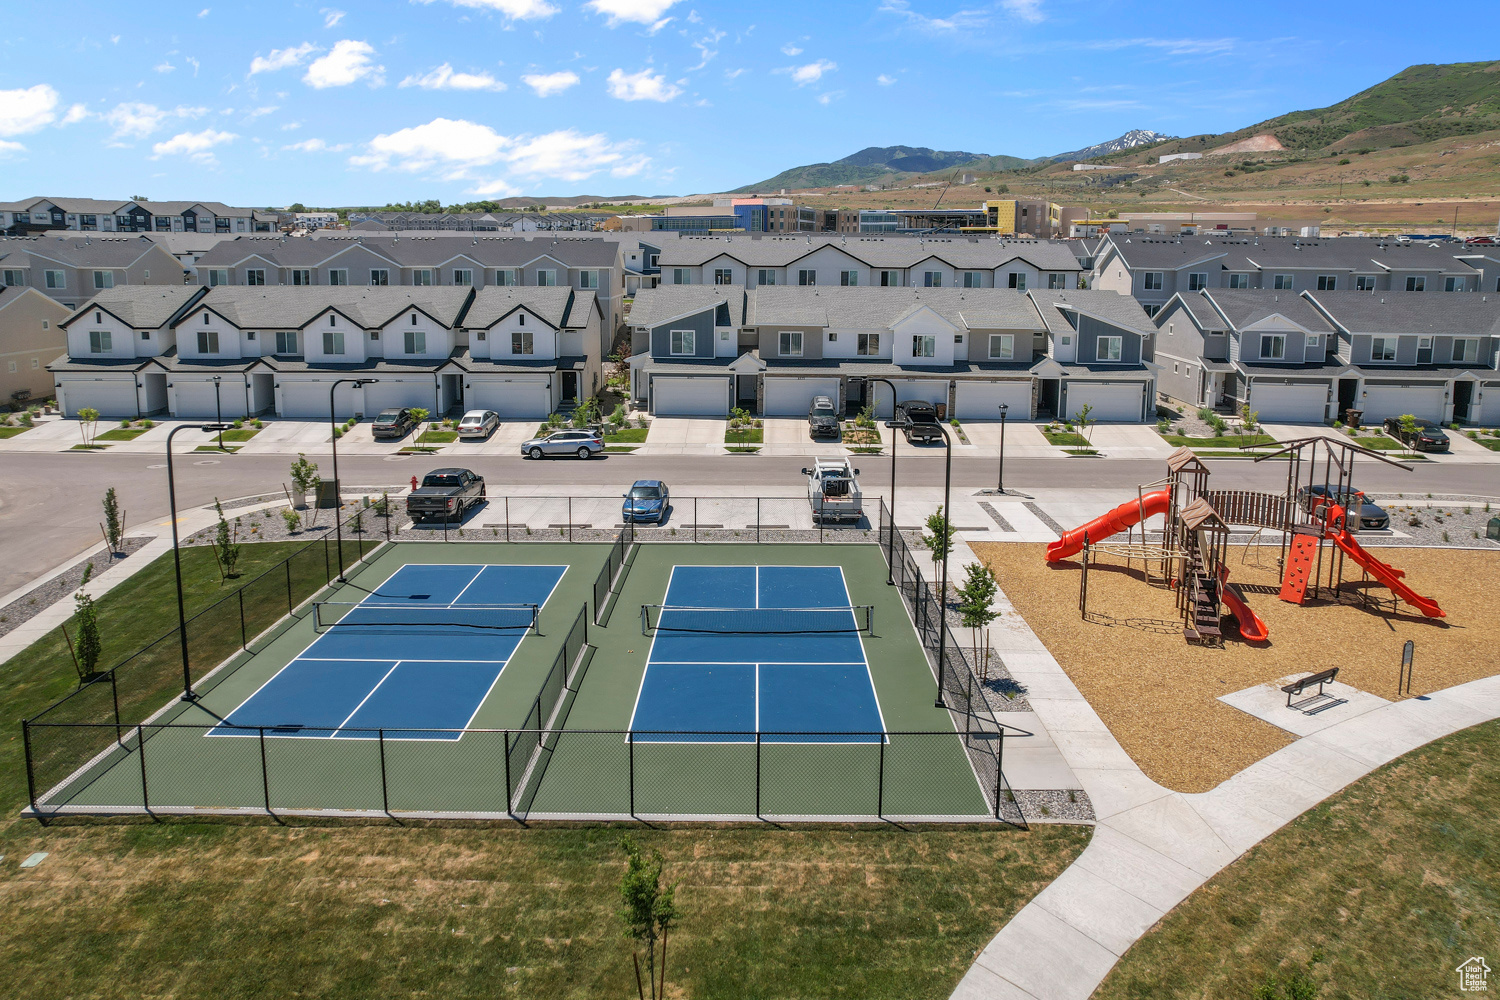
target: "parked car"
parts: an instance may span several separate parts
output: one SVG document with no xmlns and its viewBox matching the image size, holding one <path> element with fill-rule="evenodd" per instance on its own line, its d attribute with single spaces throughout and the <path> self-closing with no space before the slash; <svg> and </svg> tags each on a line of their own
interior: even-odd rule
<svg viewBox="0 0 1500 1000">
<path fill-rule="evenodd" d="M 1415 424 L 1415 433 L 1410 435 L 1404 430 L 1400 417 L 1387 417 L 1383 422 L 1383 427 L 1386 433 L 1419 451 L 1447 452 L 1450 447 L 1450 441 L 1443 429 L 1425 419 L 1416 419 Z"/>
<path fill-rule="evenodd" d="M 471 438 L 486 439 L 498 429 L 500 422 L 499 416 L 494 410 L 468 410 L 460 420 L 457 430 L 460 439 L 467 439 Z"/>
<path fill-rule="evenodd" d="M 558 431 L 527 441 L 521 445 L 522 456 L 538 459 L 548 455 L 574 455 L 581 459 L 588 459 L 604 451 L 604 444 L 601 431 L 597 429 L 571 430 Z"/>
<path fill-rule="evenodd" d="M 814 524 L 848 522 L 857 524 L 864 515 L 862 508 L 862 493 L 858 480 L 859 470 L 853 467 L 847 458 L 818 458 L 812 468 L 803 468 L 802 472 L 807 478 L 808 495 Z"/>
<path fill-rule="evenodd" d="M 1297 493 L 1297 500 L 1303 510 L 1310 513 L 1317 505 L 1315 498 L 1326 497 L 1347 510 L 1361 495 L 1353 493 L 1347 489 L 1341 490 L 1336 486 L 1326 484 L 1304 487 Z M 1365 501 L 1361 504 L 1358 528 L 1377 530 L 1387 529 L 1390 523 L 1388 514 L 1381 506 Z"/>
<path fill-rule="evenodd" d="M 407 496 L 407 512 L 415 523 L 427 518 L 461 521 L 467 510 L 484 501 L 486 490 L 484 479 L 470 470 L 459 468 L 442 468 L 428 473 L 422 481 L 422 485 Z"/>
<path fill-rule="evenodd" d="M 670 501 L 669 489 L 664 482 L 654 480 L 640 480 L 635 482 L 624 496 L 624 503 L 622 507 L 622 520 L 629 522 L 655 521 L 658 525 L 664 523 L 669 513 Z"/>
<path fill-rule="evenodd" d="M 931 403 L 921 400 L 910 400 L 897 403 L 896 409 L 896 420 L 903 423 L 903 432 L 907 441 L 925 443 L 942 440 L 943 435 L 937 417 L 936 409 Z"/>
<path fill-rule="evenodd" d="M 1466 239 L 1465 243 L 1471 245 L 1494 245 L 1498 242 L 1496 237 L 1488 236 L 1474 236 Z"/>
<path fill-rule="evenodd" d="M 374 439 L 399 439 L 416 428 L 417 422 L 410 408 L 388 408 L 380 411 L 373 422 L 372 433 Z"/>
<path fill-rule="evenodd" d="M 827 437 L 837 438 L 839 434 L 839 422 L 835 405 L 830 397 L 820 395 L 813 398 L 808 413 L 809 434 L 812 438 Z"/>
</svg>

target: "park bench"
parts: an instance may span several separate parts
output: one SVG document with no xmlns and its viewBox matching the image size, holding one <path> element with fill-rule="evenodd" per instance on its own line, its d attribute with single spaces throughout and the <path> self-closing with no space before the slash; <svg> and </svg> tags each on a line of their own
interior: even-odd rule
<svg viewBox="0 0 1500 1000">
<path fill-rule="evenodd" d="M 1287 708 L 1292 707 L 1291 703 L 1294 696 L 1299 696 L 1316 683 L 1318 688 L 1317 695 L 1322 696 L 1324 684 L 1333 682 L 1340 668 L 1335 667 L 1302 678 L 1281 688 L 1287 695 Z"/>
</svg>

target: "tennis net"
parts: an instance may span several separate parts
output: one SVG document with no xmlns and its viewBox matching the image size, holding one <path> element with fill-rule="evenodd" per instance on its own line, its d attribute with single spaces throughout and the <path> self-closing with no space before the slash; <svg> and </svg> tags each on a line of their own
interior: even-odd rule
<svg viewBox="0 0 1500 1000">
<path fill-rule="evenodd" d="M 332 628 L 347 628 L 404 630 L 414 628 L 482 629 L 512 631 L 535 631 L 538 622 L 539 606 L 535 604 L 489 604 L 422 606 L 339 602 L 315 602 L 314 607 L 314 620 L 317 631 L 322 632 Z"/>
<path fill-rule="evenodd" d="M 729 634 L 781 634 L 869 632 L 873 629 L 873 606 L 857 606 L 814 608 L 707 608 L 643 604 L 641 612 L 643 634 L 650 635 L 657 631 Z"/>
</svg>

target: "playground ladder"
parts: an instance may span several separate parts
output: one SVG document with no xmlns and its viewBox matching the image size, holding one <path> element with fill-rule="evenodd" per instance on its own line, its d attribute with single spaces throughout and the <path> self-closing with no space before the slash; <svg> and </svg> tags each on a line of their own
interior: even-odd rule
<svg viewBox="0 0 1500 1000">
<path fill-rule="evenodd" d="M 1280 594 L 1281 600 L 1301 605 L 1304 601 L 1321 540 L 1320 536 L 1299 531 L 1293 534 L 1287 558 Z"/>
</svg>

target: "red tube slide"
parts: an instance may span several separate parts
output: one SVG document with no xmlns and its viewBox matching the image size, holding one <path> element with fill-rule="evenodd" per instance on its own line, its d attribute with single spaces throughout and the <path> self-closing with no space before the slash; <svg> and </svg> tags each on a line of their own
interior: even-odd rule
<svg viewBox="0 0 1500 1000">
<path fill-rule="evenodd" d="M 1346 530 L 1334 530 L 1330 527 L 1328 534 L 1335 544 L 1367 572 L 1408 604 L 1429 618 L 1442 618 L 1447 616 L 1434 599 L 1417 594 L 1410 586 L 1403 582 L 1404 572 L 1380 560 L 1359 544 L 1354 535 Z M 1343 512 L 1338 506 L 1332 505 L 1328 521 L 1330 525 L 1343 523 Z"/>
<path fill-rule="evenodd" d="M 1092 544 L 1120 532 L 1152 516 L 1164 514 L 1170 509 L 1171 495 L 1169 489 L 1146 494 L 1137 501 L 1128 501 L 1080 526 L 1064 533 L 1060 539 L 1049 544 L 1046 553 L 1046 561 L 1057 562 L 1082 551 L 1085 534 Z"/>
<path fill-rule="evenodd" d="M 1268 629 L 1265 623 L 1248 605 L 1236 586 L 1228 582 L 1229 573 L 1226 566 L 1220 565 L 1220 598 L 1237 620 L 1241 637 L 1249 642 L 1265 642 L 1268 638 Z"/>
</svg>

